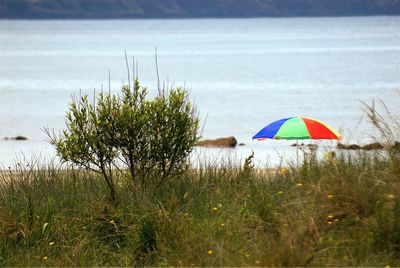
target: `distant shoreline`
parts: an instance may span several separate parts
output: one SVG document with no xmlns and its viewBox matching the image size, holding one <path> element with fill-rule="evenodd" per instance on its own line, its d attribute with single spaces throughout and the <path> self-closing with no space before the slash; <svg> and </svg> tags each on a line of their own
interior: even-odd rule
<svg viewBox="0 0 400 268">
<path fill-rule="evenodd" d="M 185 16 L 179 17 L 110 17 L 106 18 L 96 17 L 60 17 L 36 18 L 32 18 L 20 17 L 16 18 L 10 17 L 11 18 L 4 17 L 0 17 L 0 21 L 52 21 L 52 20 L 56 21 L 67 20 L 76 21 L 81 20 L 94 21 L 98 20 L 102 21 L 113 20 L 201 20 L 214 19 L 218 20 L 241 19 L 279 19 L 302 18 L 340 18 L 363 17 L 400 17 L 400 14 L 396 15 L 379 14 L 375 15 L 333 15 L 299 16 L 250 16 L 220 17 L 215 16 L 203 17 L 195 17 L 191 16 L 183 17 Z"/>
<path fill-rule="evenodd" d="M 55 19 L 171 19 L 228 18 L 278 18 L 301 17 L 330 17 L 400 15 L 400 2 L 396 0 L 337 0 L 333 1 L 319 0 L 310 1 L 306 0 L 246 0 L 214 0 L 210 1 L 188 0 L 170 0 L 166 1 L 154 0 L 131 0 L 127 1 L 113 0 L 97 0 L 93 1 L 81 0 L 1 0 L 0 5 L 0 19 L 38 19 L 42 20 Z"/>
</svg>

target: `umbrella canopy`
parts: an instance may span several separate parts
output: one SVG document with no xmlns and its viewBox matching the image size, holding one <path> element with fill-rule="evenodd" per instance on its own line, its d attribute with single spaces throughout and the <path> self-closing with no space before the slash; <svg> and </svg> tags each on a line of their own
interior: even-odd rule
<svg viewBox="0 0 400 268">
<path fill-rule="evenodd" d="M 340 139 L 341 135 L 333 128 L 327 124 L 318 120 L 304 117 L 289 117 L 274 122 L 268 125 L 258 132 L 253 138 L 258 140 L 269 139 L 284 139 L 288 140 L 311 139 Z"/>
</svg>

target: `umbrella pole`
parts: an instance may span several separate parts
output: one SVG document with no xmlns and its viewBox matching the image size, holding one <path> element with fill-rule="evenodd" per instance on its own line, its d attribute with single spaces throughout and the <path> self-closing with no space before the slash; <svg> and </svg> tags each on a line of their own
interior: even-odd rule
<svg viewBox="0 0 400 268">
<path fill-rule="evenodd" d="M 298 145 L 299 147 L 298 142 L 298 138 L 296 141 L 296 158 L 297 168 L 298 166 L 298 149 L 299 151 Z"/>
</svg>

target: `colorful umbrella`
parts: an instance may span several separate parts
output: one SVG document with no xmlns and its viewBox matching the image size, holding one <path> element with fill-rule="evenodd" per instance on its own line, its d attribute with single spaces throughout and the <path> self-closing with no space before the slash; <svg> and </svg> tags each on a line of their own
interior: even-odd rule
<svg viewBox="0 0 400 268">
<path fill-rule="evenodd" d="M 268 125 L 258 132 L 253 138 L 258 140 L 271 139 L 276 139 L 297 140 L 297 145 L 299 139 L 340 139 L 341 135 L 337 131 L 327 124 L 318 120 L 304 117 L 289 117 L 274 122 Z M 296 152 L 297 166 L 298 164 L 298 146 L 296 146 Z"/>
<path fill-rule="evenodd" d="M 318 120 L 304 117 L 289 117 L 274 122 L 268 125 L 258 132 L 253 138 L 258 140 L 271 139 L 284 139 L 288 140 L 311 139 L 340 139 L 341 135 L 337 131 L 327 124 Z"/>
</svg>

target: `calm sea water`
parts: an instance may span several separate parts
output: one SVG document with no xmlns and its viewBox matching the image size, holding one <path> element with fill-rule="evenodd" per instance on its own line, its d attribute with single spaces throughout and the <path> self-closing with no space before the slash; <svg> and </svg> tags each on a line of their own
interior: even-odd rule
<svg viewBox="0 0 400 268">
<path fill-rule="evenodd" d="M 293 157 L 295 150 L 286 141 L 252 141 L 251 137 L 261 128 L 272 121 L 288 116 L 303 115 L 325 121 L 341 131 L 346 142 L 367 142 L 372 134 L 376 134 L 362 118 L 361 101 L 369 102 L 377 98 L 382 99 L 394 113 L 400 114 L 400 17 L 353 17 L 347 18 L 222 19 L 178 20 L 32 21 L 0 21 L 0 166 L 7 167 L 17 159 L 31 158 L 34 154 L 52 158 L 55 154 L 41 129 L 45 126 L 59 130 L 65 126 L 64 115 L 73 94 L 92 93 L 94 89 L 108 88 L 108 70 L 111 74 L 111 88 L 115 93 L 127 78 L 125 66 L 124 51 L 139 62 L 139 74 L 142 82 L 154 93 L 156 88 L 155 47 L 158 51 L 158 60 L 161 79 L 176 85 L 184 85 L 191 90 L 191 98 L 197 103 L 204 128 L 203 137 L 210 138 L 232 135 L 247 145 L 233 150 L 200 150 L 201 155 L 213 159 L 217 155 L 232 154 L 240 158 L 244 157 L 254 150 L 258 163 L 278 163 L 280 159 Z M 29 140 L 17 142 L 2 139 L 19 135 L 27 136 Z M 335 146 L 328 142 L 325 146 Z"/>
</svg>

